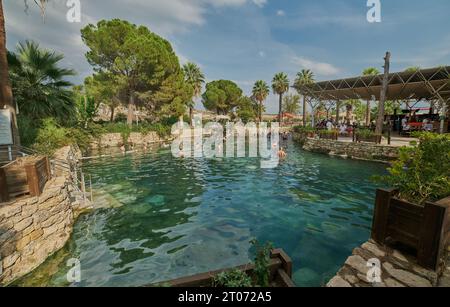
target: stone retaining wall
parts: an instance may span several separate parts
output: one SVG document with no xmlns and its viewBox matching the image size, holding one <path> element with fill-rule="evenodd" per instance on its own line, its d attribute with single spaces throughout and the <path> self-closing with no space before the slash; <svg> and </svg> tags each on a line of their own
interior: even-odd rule
<svg viewBox="0 0 450 307">
<path fill-rule="evenodd" d="M 0 203 L 0 285 L 5 285 L 27 274 L 39 266 L 51 255 L 63 247 L 72 233 L 74 220 L 79 211 L 85 209 L 86 202 L 81 207 L 77 202 L 76 197 L 72 197 L 73 189 L 73 183 L 69 172 L 65 172 L 54 168 L 54 178 L 47 182 L 41 196 L 21 198 L 5 203 Z M 70 162 L 69 159 L 75 159 L 80 156 L 80 152 L 71 147 L 66 147 L 57 151 L 56 158 L 60 160 Z"/>
<path fill-rule="evenodd" d="M 120 146 L 125 142 L 121 133 L 108 133 L 102 135 L 99 140 L 97 140 L 91 143 L 91 147 L 95 149 L 107 147 L 116 147 Z M 149 132 L 148 134 L 136 133 L 130 133 L 127 141 L 129 144 L 133 144 L 139 146 L 146 144 L 158 143 L 163 141 L 156 132 Z"/>
<path fill-rule="evenodd" d="M 71 234 L 73 221 L 73 212 L 70 201 L 67 180 L 63 177 L 58 177 L 48 182 L 43 193 L 40 197 L 33 197 L 0 205 L 0 256 L 2 272 L 0 276 L 0 284 L 6 284 L 28 273 L 45 261 L 47 257 L 64 246 Z"/>
<path fill-rule="evenodd" d="M 317 153 L 327 154 L 333 156 L 339 156 L 343 158 L 347 158 L 364 160 L 375 161 L 381 161 L 385 162 L 392 161 L 398 158 L 399 152 L 399 147 L 379 145 L 372 143 L 360 143 L 337 141 L 321 139 L 306 138 L 302 138 L 299 136 L 294 134 L 294 140 L 301 142 L 304 150 Z"/>
</svg>

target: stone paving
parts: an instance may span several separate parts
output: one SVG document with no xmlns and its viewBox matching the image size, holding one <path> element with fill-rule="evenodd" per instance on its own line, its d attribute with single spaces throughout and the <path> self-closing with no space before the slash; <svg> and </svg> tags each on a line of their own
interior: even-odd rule
<svg viewBox="0 0 450 307">
<path fill-rule="evenodd" d="M 415 138 L 396 136 L 392 136 L 391 139 L 391 143 L 389 146 L 387 140 L 384 136 L 382 139 L 382 141 L 380 145 L 386 146 L 399 147 L 407 146 L 411 146 L 411 142 L 419 142 L 419 139 Z M 350 143 L 354 141 L 352 137 L 346 137 L 340 136 L 338 140 L 342 142 Z"/>
<path fill-rule="evenodd" d="M 328 282 L 327 287 L 450 287 L 450 262 L 448 260 L 446 270 L 440 278 L 435 272 L 423 268 L 414 263 L 413 257 L 407 256 L 396 250 L 382 246 L 371 240 L 370 240 L 360 247 L 356 248 L 335 277 Z M 368 272 L 371 267 L 368 261 L 372 259 L 378 259 L 381 271 L 381 282 L 370 283 L 367 278 Z"/>
</svg>

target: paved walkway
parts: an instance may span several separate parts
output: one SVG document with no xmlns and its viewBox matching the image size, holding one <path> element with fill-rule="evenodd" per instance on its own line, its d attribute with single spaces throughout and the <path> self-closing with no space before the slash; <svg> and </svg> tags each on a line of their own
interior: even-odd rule
<svg viewBox="0 0 450 307">
<path fill-rule="evenodd" d="M 360 247 L 356 248 L 335 277 L 330 280 L 326 287 L 450 287 L 450 260 L 447 264 L 446 269 L 442 277 L 438 277 L 436 273 L 425 269 L 417 265 L 412 257 L 407 256 L 396 250 L 381 246 L 371 240 Z M 370 264 L 368 267 L 369 260 L 374 261 L 371 259 L 378 259 L 381 270 L 381 283 L 372 283 L 367 280 L 367 274 L 369 269 L 371 269 Z"/>
<path fill-rule="evenodd" d="M 391 142 L 390 146 L 397 147 L 410 146 L 411 141 L 412 142 L 416 142 L 420 141 L 416 138 L 412 138 L 396 136 L 392 136 L 391 138 Z M 353 142 L 353 141 L 352 137 L 339 137 L 338 141 L 345 142 Z M 387 138 L 383 138 L 381 144 L 382 145 L 388 146 Z"/>
</svg>

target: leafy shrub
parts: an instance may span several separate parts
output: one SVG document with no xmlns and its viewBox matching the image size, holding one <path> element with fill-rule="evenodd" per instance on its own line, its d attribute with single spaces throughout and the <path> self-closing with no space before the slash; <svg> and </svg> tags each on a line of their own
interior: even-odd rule
<svg viewBox="0 0 450 307">
<path fill-rule="evenodd" d="M 67 137 L 68 133 L 67 129 L 62 127 L 57 124 L 55 119 L 49 118 L 42 121 L 42 126 L 38 129 L 36 138 L 35 142 L 32 146 L 33 149 L 42 154 L 49 155 L 51 156 L 57 149 L 66 145 L 70 144 L 71 140 Z"/>
<path fill-rule="evenodd" d="M 68 140 L 72 145 L 72 143 L 76 143 L 83 152 L 87 152 L 89 150 L 91 142 L 92 142 L 93 138 L 99 137 L 99 135 L 104 131 L 98 125 L 92 124 L 91 124 L 88 129 L 80 128 L 69 128 L 67 129 L 68 133 L 67 138 L 68 136 Z"/>
<path fill-rule="evenodd" d="M 269 286 L 270 270 L 269 263 L 270 265 L 270 255 L 273 248 L 272 243 L 267 243 L 264 245 L 260 245 L 256 239 L 250 242 L 256 249 L 254 264 L 253 276 L 249 276 L 246 272 L 238 269 L 231 271 L 219 273 L 213 280 L 213 287 L 250 287 L 254 286 L 267 287 Z"/>
<path fill-rule="evenodd" d="M 213 283 L 215 287 L 225 287 L 229 288 L 248 287 L 252 287 L 252 281 L 250 277 L 243 271 L 239 270 L 235 270 L 227 272 L 223 272 L 217 275 L 214 279 Z"/>
<path fill-rule="evenodd" d="M 255 267 L 254 272 L 256 282 L 258 286 L 264 287 L 268 287 L 269 285 L 270 270 L 269 269 L 270 255 L 273 248 L 273 244 L 268 242 L 264 245 L 260 245 L 256 239 L 250 242 L 256 247 L 256 254 L 254 263 Z"/>
<path fill-rule="evenodd" d="M 358 129 L 356 133 L 358 136 L 364 139 L 368 139 L 372 138 L 376 136 L 375 132 L 369 129 Z"/>
<path fill-rule="evenodd" d="M 450 195 L 450 134 L 440 135 L 427 132 L 418 134 L 420 142 L 410 147 L 404 147 L 400 149 L 400 155 L 398 160 L 388 169 L 390 175 L 376 178 L 376 179 L 398 189 L 402 198 L 419 204 L 423 204 L 427 201 L 437 201 Z"/>
<path fill-rule="evenodd" d="M 18 122 L 18 127 L 20 135 L 21 144 L 26 147 L 31 147 L 35 142 L 36 138 L 38 134 L 39 126 L 39 122 L 28 117 L 23 115 L 19 115 L 17 118 Z"/>
<path fill-rule="evenodd" d="M 105 132 L 110 133 L 121 133 L 123 140 L 128 140 L 129 135 L 133 132 L 137 132 L 141 133 L 145 135 L 151 132 L 156 132 L 159 136 L 164 137 L 170 135 L 171 127 L 162 123 L 158 123 L 152 124 L 143 122 L 138 125 L 134 125 L 130 127 L 124 122 L 122 123 L 108 123 L 103 126 Z"/>
<path fill-rule="evenodd" d="M 323 129 L 325 130 L 320 130 L 320 134 L 323 135 L 334 135 L 340 132 L 337 130 L 333 130 Z"/>
<path fill-rule="evenodd" d="M 122 123 L 127 121 L 127 115 L 123 113 L 120 113 L 116 115 L 114 121 L 116 123 Z"/>
<path fill-rule="evenodd" d="M 314 133 L 315 131 L 315 129 L 314 128 L 309 126 L 305 127 L 301 126 L 296 126 L 292 129 L 294 129 L 294 132 L 299 133 Z"/>
</svg>

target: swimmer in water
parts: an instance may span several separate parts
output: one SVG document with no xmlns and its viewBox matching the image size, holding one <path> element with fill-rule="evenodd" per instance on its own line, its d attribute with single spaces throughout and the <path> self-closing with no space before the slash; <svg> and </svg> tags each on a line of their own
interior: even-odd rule
<svg viewBox="0 0 450 307">
<path fill-rule="evenodd" d="M 123 155 L 124 154 L 125 156 L 126 150 L 125 146 L 123 143 L 120 147 L 120 149 Z"/>
<path fill-rule="evenodd" d="M 278 156 L 281 160 L 282 159 L 286 158 L 287 155 L 283 147 L 282 146 L 278 152 Z"/>
</svg>

